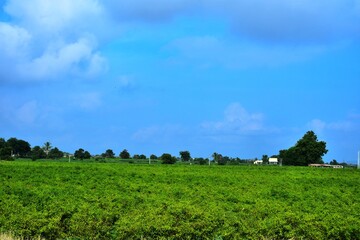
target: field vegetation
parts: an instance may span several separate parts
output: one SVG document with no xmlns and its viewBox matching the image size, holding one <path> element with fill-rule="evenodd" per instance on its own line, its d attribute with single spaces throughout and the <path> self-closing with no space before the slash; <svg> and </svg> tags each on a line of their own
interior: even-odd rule
<svg viewBox="0 0 360 240">
<path fill-rule="evenodd" d="M 96 163 L 79 162 L 19 161 L 10 162 L 0 161 L 0 234 L 24 238 L 61 239 L 359 239 L 360 233 L 360 172 L 355 169 L 324 169 L 303 167 L 255 166 L 184 165 L 142 164 Z"/>
</svg>

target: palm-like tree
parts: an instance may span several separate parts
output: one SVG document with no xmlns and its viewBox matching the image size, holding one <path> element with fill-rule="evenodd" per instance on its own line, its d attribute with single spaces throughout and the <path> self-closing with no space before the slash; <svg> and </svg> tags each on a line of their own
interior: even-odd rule
<svg viewBox="0 0 360 240">
<path fill-rule="evenodd" d="M 46 154 L 47 157 L 49 153 L 52 148 L 51 143 L 49 142 L 45 142 L 43 148 L 43 149 Z"/>
</svg>

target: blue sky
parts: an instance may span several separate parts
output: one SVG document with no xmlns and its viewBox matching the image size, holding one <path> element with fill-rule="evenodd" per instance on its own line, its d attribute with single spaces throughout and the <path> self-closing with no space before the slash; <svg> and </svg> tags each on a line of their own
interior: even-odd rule
<svg viewBox="0 0 360 240">
<path fill-rule="evenodd" d="M 0 136 L 6 138 L 15 137 L 29 141 L 34 146 L 49 141 L 63 151 L 72 152 L 81 147 L 97 155 L 110 148 L 117 153 L 126 148 L 132 154 L 161 154 L 166 152 L 176 155 L 183 150 L 189 150 L 193 157 L 210 157 L 214 151 L 231 157 L 252 158 L 276 154 L 279 150 L 291 147 L 309 130 L 314 130 L 319 139 L 326 141 L 329 151 L 323 160 L 328 161 L 333 159 L 355 163 L 360 145 L 360 0 L 303 0 L 295 1 L 275 0 L 271 1 L 211 0 L 206 1 L 182 0 L 103 1 L 89 0 L 34 1 L 12 0 L 0 1 Z"/>
</svg>

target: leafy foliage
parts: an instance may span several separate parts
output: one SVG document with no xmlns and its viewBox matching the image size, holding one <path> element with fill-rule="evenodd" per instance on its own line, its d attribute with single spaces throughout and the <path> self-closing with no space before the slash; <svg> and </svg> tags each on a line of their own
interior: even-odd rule
<svg viewBox="0 0 360 240">
<path fill-rule="evenodd" d="M 168 153 L 164 153 L 163 155 L 162 153 L 161 159 L 163 164 L 172 164 L 176 163 L 176 158 L 172 156 L 172 155 Z"/>
<path fill-rule="evenodd" d="M 56 147 L 54 148 L 52 148 L 49 152 L 48 157 L 51 159 L 58 159 L 63 157 L 64 155 L 65 154 Z"/>
<path fill-rule="evenodd" d="M 326 148 L 326 143 L 323 141 L 317 141 L 317 137 L 313 131 L 308 131 L 295 145 L 286 150 L 281 150 L 279 155 L 282 160 L 284 165 L 306 166 L 313 163 L 323 163 L 322 156 L 328 152 Z"/>
<path fill-rule="evenodd" d="M 150 157 L 151 161 L 152 160 L 158 159 L 158 158 L 155 154 L 151 154 Z"/>
<path fill-rule="evenodd" d="M 12 156 L 11 155 L 12 149 L 9 147 L 5 147 L 7 146 L 0 148 L 0 160 L 12 160 Z"/>
<path fill-rule="evenodd" d="M 76 150 L 74 154 L 74 157 L 81 160 L 85 159 L 89 159 L 91 158 L 91 154 L 87 151 L 83 150 L 85 149 L 79 148 L 81 149 Z"/>
<path fill-rule="evenodd" d="M 119 155 L 121 159 L 129 159 L 130 157 L 130 153 L 125 149 L 119 154 L 121 155 Z"/>
<path fill-rule="evenodd" d="M 31 151 L 30 156 L 33 161 L 40 159 L 42 159 L 46 158 L 46 154 L 43 149 L 39 146 L 35 146 Z"/>
<path fill-rule="evenodd" d="M 13 154 L 19 157 L 26 157 L 27 155 L 31 150 L 30 144 L 27 142 L 23 140 L 15 138 L 11 138 L 9 139 L 8 139 L 5 145 L 10 148 Z"/>
<path fill-rule="evenodd" d="M 115 156 L 115 155 L 112 149 L 108 149 L 105 151 L 106 152 L 102 154 L 102 157 L 107 158 L 114 158 Z"/>
<path fill-rule="evenodd" d="M 44 162 L 36 163 L 17 161 L 13 162 L 0 162 L 0 232 L 10 233 L 29 239 L 40 237 L 47 239 L 358 239 L 360 220 L 359 216 L 360 206 L 357 202 L 360 197 L 358 187 L 360 183 L 359 171 L 350 169 L 326 169 L 295 167 L 222 166 L 176 165 L 172 166 L 160 165 L 148 165 Z"/>
<path fill-rule="evenodd" d="M 181 160 L 184 161 L 190 161 L 191 157 L 191 156 L 189 151 L 181 151 L 179 152 Z"/>
</svg>

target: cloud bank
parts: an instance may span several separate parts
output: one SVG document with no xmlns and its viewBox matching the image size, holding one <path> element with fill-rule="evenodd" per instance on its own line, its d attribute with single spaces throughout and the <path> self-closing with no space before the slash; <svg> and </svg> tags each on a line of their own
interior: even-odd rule
<svg viewBox="0 0 360 240">
<path fill-rule="evenodd" d="M 311 0 L 295 1 L 275 0 L 270 2 L 263 0 L 246 1 L 224 0 L 195 1 L 185 0 L 163 1 L 165 0 L 127 1 L 67 0 L 55 1 L 37 0 L 32 1 L 10 0 L 3 6 L 3 13 L 7 15 L 10 20 L 5 22 L 0 22 L 0 63 L 2 67 L 0 71 L 1 81 L 23 81 L 74 78 L 95 78 L 100 76 L 108 70 L 107 59 L 101 53 L 102 40 L 119 35 L 114 33 L 121 32 L 122 26 L 126 26 L 130 22 L 146 23 L 147 24 L 168 23 L 181 16 L 199 16 L 205 20 L 210 17 L 221 20 L 226 19 L 233 34 L 240 39 L 255 39 L 262 43 L 299 45 L 320 44 L 336 41 L 358 41 L 360 36 L 360 0 L 355 0 L 309 1 Z M 217 42 L 209 36 L 207 44 L 213 44 L 221 51 Z M 236 61 L 238 57 L 230 55 Z"/>
<path fill-rule="evenodd" d="M 95 1 L 87 0 L 73 0 L 75 1 L 64 0 L 60 3 L 41 0 L 29 1 L 11 0 L 4 6 L 4 10 L 11 18 L 11 22 L 0 22 L 0 52 L 2 53 L 0 58 L 1 64 L 7 66 L 1 71 L 2 81 L 38 81 L 78 77 L 85 78 L 93 78 L 106 71 L 107 67 L 106 60 L 97 49 L 97 42 L 98 38 L 94 26 L 103 25 L 101 18 L 104 16 L 103 8 Z"/>
</svg>

